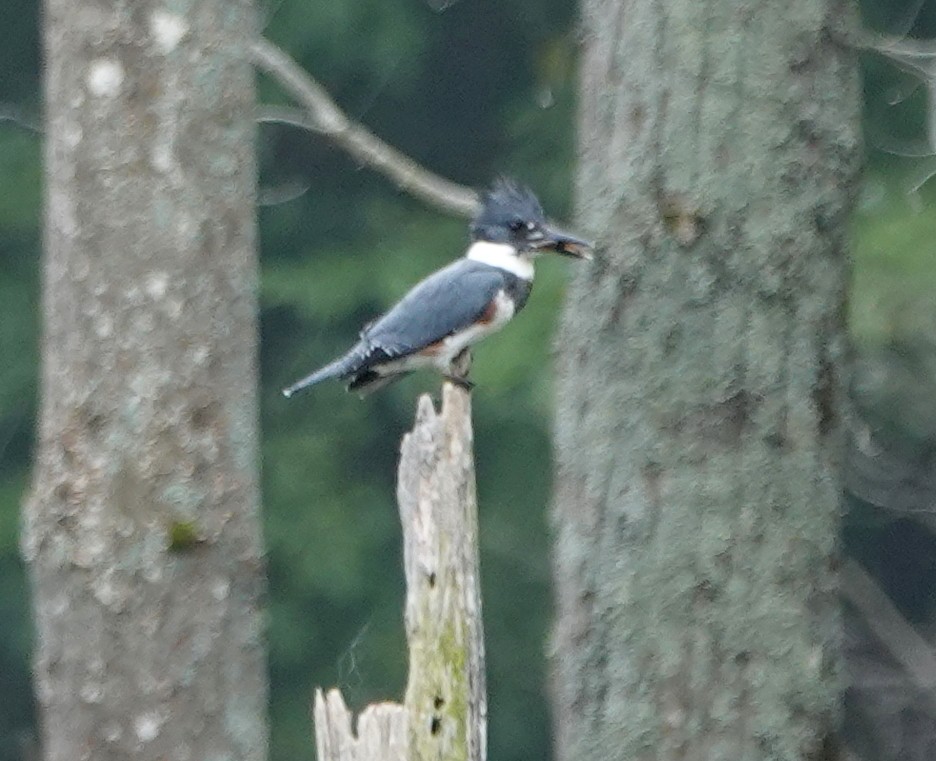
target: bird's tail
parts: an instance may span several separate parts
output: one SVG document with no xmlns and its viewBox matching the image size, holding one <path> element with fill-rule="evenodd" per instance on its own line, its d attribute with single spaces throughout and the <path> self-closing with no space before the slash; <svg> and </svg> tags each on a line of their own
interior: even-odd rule
<svg viewBox="0 0 936 761">
<path fill-rule="evenodd" d="M 285 397 L 289 398 L 296 393 L 323 381 L 344 376 L 352 372 L 360 359 L 353 350 L 347 354 L 287 387 L 282 392 Z"/>
</svg>

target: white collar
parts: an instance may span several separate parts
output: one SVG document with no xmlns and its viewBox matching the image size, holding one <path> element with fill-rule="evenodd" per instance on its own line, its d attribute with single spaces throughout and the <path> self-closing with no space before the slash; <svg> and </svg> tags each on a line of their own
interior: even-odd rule
<svg viewBox="0 0 936 761">
<path fill-rule="evenodd" d="M 509 272 L 524 280 L 532 281 L 534 276 L 534 267 L 530 257 L 526 254 L 520 253 L 510 244 L 485 241 L 475 241 L 469 248 L 465 255 L 467 259 L 483 263 Z"/>
</svg>

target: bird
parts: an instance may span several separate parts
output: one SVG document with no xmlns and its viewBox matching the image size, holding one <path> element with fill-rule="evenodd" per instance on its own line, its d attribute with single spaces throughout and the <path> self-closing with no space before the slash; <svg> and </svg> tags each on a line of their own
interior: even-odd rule
<svg viewBox="0 0 936 761">
<path fill-rule="evenodd" d="M 499 178 L 481 195 L 479 209 L 469 227 L 470 243 L 464 256 L 420 281 L 392 308 L 360 330 L 358 341 L 343 355 L 283 390 L 286 398 L 328 379 L 346 381 L 348 390 L 364 396 L 419 369 L 430 368 L 440 372 L 444 378 L 470 391 L 474 386 L 468 377 L 471 361 L 470 348 L 480 340 L 502 329 L 526 304 L 534 280 L 534 259 L 543 252 L 552 252 L 580 259 L 592 259 L 593 244 L 548 222 L 540 202 L 530 189 L 509 178 Z"/>
</svg>

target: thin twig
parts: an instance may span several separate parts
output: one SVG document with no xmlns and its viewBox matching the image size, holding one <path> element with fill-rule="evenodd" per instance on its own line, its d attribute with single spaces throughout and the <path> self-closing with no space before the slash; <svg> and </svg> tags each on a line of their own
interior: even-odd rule
<svg viewBox="0 0 936 761">
<path fill-rule="evenodd" d="M 257 194 L 257 205 L 261 207 L 270 207 L 290 202 L 304 195 L 311 187 L 311 183 L 303 179 L 292 179 L 275 186 L 259 187 Z"/>
<path fill-rule="evenodd" d="M 892 36 L 879 34 L 865 30 L 860 38 L 862 47 L 875 50 L 887 56 L 898 56 L 908 59 L 928 60 L 936 58 L 936 43 L 931 39 L 914 39 L 904 36 Z"/>
<path fill-rule="evenodd" d="M 926 88 L 929 103 L 926 116 L 927 140 L 932 151 L 936 154 L 936 40 L 917 40 L 904 37 L 893 37 L 861 29 L 852 39 L 856 47 L 873 50 L 886 57 L 897 67 L 917 77 Z M 913 193 L 933 176 L 929 175 L 912 190 Z"/>
<path fill-rule="evenodd" d="M 280 121 L 312 130 L 327 137 L 364 165 L 384 174 L 401 189 L 447 212 L 466 217 L 472 216 L 478 208 L 478 197 L 474 191 L 434 174 L 386 143 L 362 126 L 351 121 L 330 96 L 326 89 L 307 73 L 283 51 L 268 40 L 261 38 L 251 45 L 250 52 L 253 63 L 274 78 L 305 110 L 309 119 L 298 121 L 291 119 L 275 119 Z"/>
<path fill-rule="evenodd" d="M 43 127 L 40 119 L 29 116 L 24 108 L 12 103 L 0 103 L 0 122 L 9 122 L 18 126 L 26 130 L 41 134 L 43 133 Z"/>
<path fill-rule="evenodd" d="M 268 105 L 264 104 L 259 106 L 256 111 L 256 119 L 258 123 L 266 123 L 281 124 L 295 127 L 318 133 L 322 132 L 318 124 L 311 118 L 306 110 L 299 108 L 288 106 Z"/>
<path fill-rule="evenodd" d="M 936 654 L 930 645 L 902 615 L 872 577 L 855 560 L 846 560 L 842 567 L 841 580 L 843 597 L 859 611 L 870 628 L 895 659 L 902 665 L 907 676 L 922 690 L 932 692 L 936 687 Z"/>
</svg>

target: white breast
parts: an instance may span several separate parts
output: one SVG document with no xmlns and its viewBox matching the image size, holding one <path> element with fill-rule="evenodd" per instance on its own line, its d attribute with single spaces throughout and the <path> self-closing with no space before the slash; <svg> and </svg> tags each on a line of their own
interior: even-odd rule
<svg viewBox="0 0 936 761">
<path fill-rule="evenodd" d="M 496 295 L 494 301 L 495 308 L 493 317 L 489 322 L 476 324 L 469 327 L 444 339 L 443 348 L 436 356 L 433 364 L 444 372 L 448 370 L 450 363 L 463 349 L 500 330 L 513 318 L 515 309 L 513 302 L 502 289 Z"/>
</svg>

